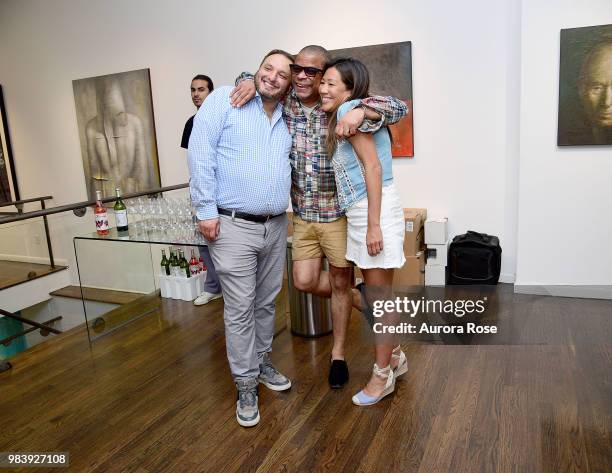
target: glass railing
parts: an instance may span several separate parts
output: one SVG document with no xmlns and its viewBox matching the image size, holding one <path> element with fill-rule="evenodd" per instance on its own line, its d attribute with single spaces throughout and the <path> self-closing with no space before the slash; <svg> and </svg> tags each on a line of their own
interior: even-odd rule
<svg viewBox="0 0 612 473">
<path fill-rule="evenodd" d="M 193 211 L 189 202 L 188 183 L 126 195 L 122 198 L 129 210 L 129 228 L 119 236 L 114 228 L 106 237 L 96 234 L 92 200 L 53 208 L 47 198 L 46 209 L 41 209 L 40 201 L 20 203 L 20 209 L 14 206 L 0 208 L 0 318 L 0 359 L 9 359 L 18 353 L 61 333 L 71 330 L 87 330 L 92 340 L 120 326 L 134 317 L 134 310 L 124 310 L 136 303 L 143 309 L 147 308 L 146 297 L 154 302 L 159 300 L 158 293 L 160 285 L 157 276 L 162 247 L 178 244 L 190 246 L 196 245 L 202 240 L 195 228 Z M 110 225 L 114 226 L 113 197 L 103 201 L 107 205 Z"/>
</svg>

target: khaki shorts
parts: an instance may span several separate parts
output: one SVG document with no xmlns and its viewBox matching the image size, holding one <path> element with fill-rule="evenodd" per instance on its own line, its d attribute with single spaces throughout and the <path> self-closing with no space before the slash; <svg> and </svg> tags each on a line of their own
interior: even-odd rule
<svg viewBox="0 0 612 473">
<path fill-rule="evenodd" d="M 347 239 L 347 225 L 346 216 L 332 222 L 324 223 L 309 222 L 302 219 L 298 216 L 294 214 L 293 219 L 293 232 L 292 255 L 293 260 L 296 261 L 327 257 L 329 263 L 337 268 L 350 267 L 353 265 L 346 259 Z"/>
</svg>

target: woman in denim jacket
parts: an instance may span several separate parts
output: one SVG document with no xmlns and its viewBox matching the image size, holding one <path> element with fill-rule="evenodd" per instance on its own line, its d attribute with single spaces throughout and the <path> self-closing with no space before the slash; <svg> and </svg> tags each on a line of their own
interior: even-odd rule
<svg viewBox="0 0 612 473">
<path fill-rule="evenodd" d="M 354 58 L 343 58 L 335 60 L 327 65 L 319 90 L 322 102 L 321 108 L 329 114 L 328 152 L 333 155 L 332 162 L 334 169 L 339 202 L 347 217 L 348 235 L 346 258 L 360 268 L 364 274 L 367 306 L 381 309 L 382 301 L 392 299 L 393 269 L 402 267 L 405 261 L 403 252 L 404 222 L 403 212 L 398 193 L 393 183 L 390 133 L 385 126 L 373 134 L 358 132 L 347 140 L 337 141 L 335 131 L 337 120 L 350 110 L 361 105 L 361 99 L 369 95 L 369 74 L 364 64 Z M 395 379 L 407 371 L 406 357 L 392 335 L 386 334 L 375 334 L 375 350 L 376 360 L 371 377 L 365 388 L 353 397 L 353 402 L 358 405 L 373 405 L 394 390 Z M 374 313 L 376 317 L 374 326 L 377 332 L 397 322 L 397 313 L 381 314 L 379 310 Z"/>
</svg>

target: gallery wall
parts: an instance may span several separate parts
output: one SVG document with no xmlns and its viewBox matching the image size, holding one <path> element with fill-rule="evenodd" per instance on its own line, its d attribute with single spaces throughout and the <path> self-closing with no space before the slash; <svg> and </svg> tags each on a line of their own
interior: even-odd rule
<svg viewBox="0 0 612 473">
<path fill-rule="evenodd" d="M 332 49 L 409 40 L 413 42 L 413 76 L 415 159 L 394 160 L 394 172 L 404 206 L 428 208 L 430 215 L 449 217 L 451 235 L 471 229 L 499 235 L 503 248 L 502 281 L 512 282 L 515 276 L 518 211 L 520 93 L 526 77 L 521 81 L 521 3 L 513 0 L 451 2 L 385 1 L 374 6 L 365 0 L 329 2 L 321 0 L 301 3 L 271 1 L 256 7 L 250 2 L 229 2 L 117 0 L 90 2 L 75 0 L 4 0 L 0 4 L 0 82 L 3 86 L 22 196 L 53 194 L 57 205 L 86 198 L 72 86 L 73 79 L 150 67 L 162 186 L 184 182 L 188 179 L 184 151 L 178 147 L 184 121 L 193 113 L 188 90 L 190 78 L 197 73 L 208 73 L 218 85 L 231 83 L 240 70 L 255 70 L 264 52 L 279 47 L 295 52 L 308 43 L 317 43 Z M 528 189 L 529 177 L 521 170 L 527 201 L 539 202 L 548 195 L 546 180 Z M 536 133 L 543 126 L 554 130 L 553 111 L 529 131 Z M 71 244 L 60 244 L 63 254 L 57 256 L 70 260 Z M 541 282 L 555 281 L 554 273 L 546 273 Z M 539 1 L 539 8 L 555 10 L 554 5 Z M 522 148 L 521 158 L 535 150 Z M 556 85 L 556 70 L 549 80 Z M 558 31 L 552 33 L 553 41 L 558 40 Z M 554 152 L 554 139 L 548 145 Z"/>
<path fill-rule="evenodd" d="M 559 33 L 561 29 L 612 23 L 612 3 L 608 0 L 531 0 L 523 2 L 522 12 L 521 113 L 520 174 L 517 291 L 583 296 L 612 297 L 612 253 L 608 247 L 612 233 L 612 188 L 610 181 L 612 174 L 612 146 L 591 146 L 557 147 L 557 123 L 559 52 Z"/>
</svg>

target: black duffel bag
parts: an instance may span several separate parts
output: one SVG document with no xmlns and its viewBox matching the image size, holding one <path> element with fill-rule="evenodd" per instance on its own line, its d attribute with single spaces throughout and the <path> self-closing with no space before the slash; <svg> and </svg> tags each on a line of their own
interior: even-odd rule
<svg viewBox="0 0 612 473">
<path fill-rule="evenodd" d="M 498 237 L 472 231 L 468 231 L 466 234 L 455 236 L 450 244 L 448 256 L 449 274 L 448 284 L 459 285 L 470 285 L 474 284 L 491 285 L 497 284 L 500 276 L 502 250 L 500 246 Z"/>
</svg>

